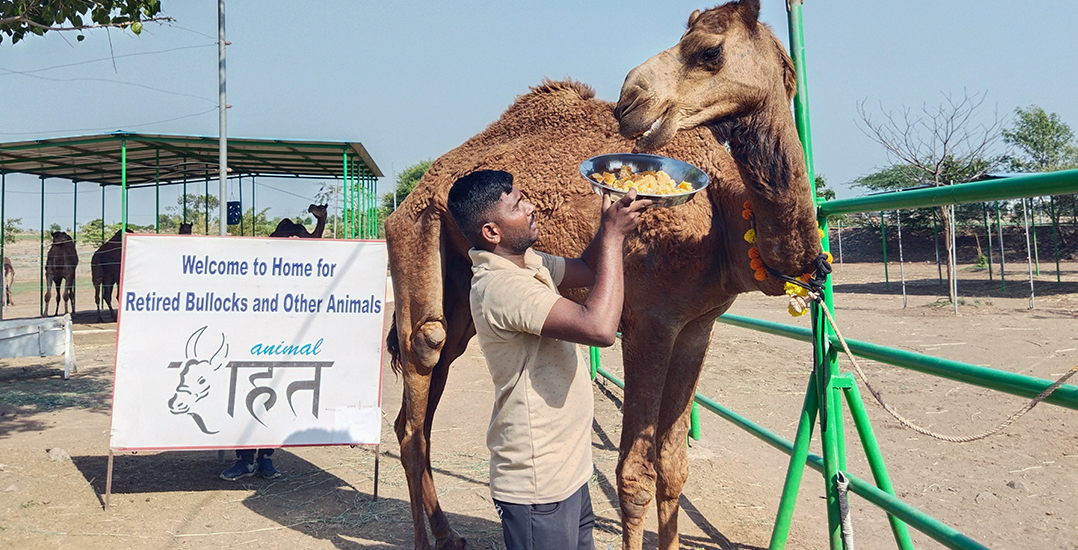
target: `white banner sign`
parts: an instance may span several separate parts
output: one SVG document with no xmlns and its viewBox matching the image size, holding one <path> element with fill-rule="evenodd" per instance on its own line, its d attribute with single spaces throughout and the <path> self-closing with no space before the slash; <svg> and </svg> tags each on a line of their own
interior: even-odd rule
<svg viewBox="0 0 1078 550">
<path fill-rule="evenodd" d="M 125 241 L 118 329 L 110 448 L 118 450 L 155 449 L 199 449 L 341 444 L 377 444 L 380 440 L 381 355 L 386 285 L 387 253 L 383 242 L 155 235 L 128 235 Z"/>
</svg>

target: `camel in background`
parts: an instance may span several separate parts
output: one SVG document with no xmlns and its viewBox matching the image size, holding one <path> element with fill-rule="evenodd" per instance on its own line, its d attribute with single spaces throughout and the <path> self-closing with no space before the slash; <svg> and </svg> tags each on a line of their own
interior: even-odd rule
<svg viewBox="0 0 1078 550">
<path fill-rule="evenodd" d="M 192 223 L 180 223 L 178 234 L 184 235 L 185 234 L 192 234 Z"/>
<path fill-rule="evenodd" d="M 315 229 L 309 233 L 303 225 L 293 222 L 290 218 L 285 218 L 281 220 L 276 228 L 269 236 L 274 237 L 322 238 L 327 218 L 327 210 L 328 204 L 318 205 L 310 204 L 307 211 L 313 215 L 317 221 Z"/>
<path fill-rule="evenodd" d="M 44 311 L 47 316 L 52 293 L 52 289 L 55 285 L 56 299 L 56 307 L 53 315 L 57 315 L 62 300 L 67 314 L 70 302 L 70 312 L 75 313 L 75 275 L 78 262 L 78 254 L 72 237 L 65 232 L 55 231 L 52 234 L 52 243 L 47 254 L 45 269 L 45 306 Z M 61 282 L 64 289 L 61 296 Z"/>
<path fill-rule="evenodd" d="M 3 262 L 3 273 L 5 285 L 5 295 L 4 297 L 6 305 L 13 306 L 12 294 L 11 287 L 14 281 L 14 269 L 11 261 L 8 257 L 4 257 Z"/>
<path fill-rule="evenodd" d="M 461 549 L 466 543 L 450 526 L 432 479 L 430 441 L 434 412 L 443 393 L 451 363 L 462 354 L 475 332 L 468 299 L 472 274 L 467 243 L 445 209 L 449 187 L 458 178 L 477 169 L 502 169 L 514 174 L 515 184 L 533 205 L 542 234 L 535 248 L 556 255 L 578 257 L 598 228 L 601 199 L 578 172 L 579 163 L 594 155 L 634 150 L 651 152 L 688 161 L 709 173 L 711 185 L 681 206 L 645 210 L 638 230 L 625 241 L 625 296 L 621 324 L 626 389 L 617 476 L 624 550 L 638 550 L 642 546 L 645 516 L 653 499 L 657 501 L 659 549 L 678 549 L 678 500 L 688 473 L 686 441 L 692 400 L 715 321 L 745 291 L 782 296 L 784 282 L 762 266 L 793 277 L 814 271 L 821 249 L 809 179 L 789 102 L 797 89 L 793 65 L 780 40 L 759 20 L 759 0 L 742 0 L 691 15 L 681 41 L 628 73 L 617 105 L 595 99 L 591 88 L 575 82 L 545 82 L 521 97 L 488 129 L 436 160 L 411 194 L 385 222 L 393 289 L 397 300 L 387 344 L 394 369 L 404 377 L 403 404 L 394 424 L 409 488 L 416 549 L 428 550 L 427 519 L 438 550 Z"/>
<path fill-rule="evenodd" d="M 91 258 L 91 272 L 95 293 L 94 299 L 97 310 L 97 322 L 103 322 L 101 311 L 101 300 L 103 299 L 107 306 L 114 322 L 117 318 L 111 303 L 114 287 L 118 287 L 120 277 L 122 256 L 122 243 L 123 235 L 122 230 L 118 230 L 110 239 L 101 245 Z"/>
</svg>

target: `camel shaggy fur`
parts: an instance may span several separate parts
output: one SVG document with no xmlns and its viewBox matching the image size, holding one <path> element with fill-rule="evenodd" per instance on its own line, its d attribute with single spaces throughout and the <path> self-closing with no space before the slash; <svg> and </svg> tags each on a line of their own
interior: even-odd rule
<svg viewBox="0 0 1078 550">
<path fill-rule="evenodd" d="M 796 88 L 793 66 L 781 43 L 759 19 L 759 0 L 744 0 L 693 13 L 682 41 L 629 72 L 617 106 L 594 99 L 592 89 L 575 82 L 545 82 L 521 97 L 488 129 L 436 160 L 415 189 L 385 223 L 396 305 L 387 347 L 404 382 L 402 406 L 394 425 L 408 482 L 417 549 L 429 549 L 426 519 L 439 550 L 464 548 L 466 542 L 452 530 L 438 500 L 431 473 L 430 438 L 434 413 L 444 390 L 451 363 L 462 354 L 475 331 L 468 303 L 471 274 L 467 243 L 445 208 L 449 188 L 457 178 L 478 169 L 501 169 L 515 174 L 515 184 L 534 206 L 542 235 L 535 248 L 558 255 L 577 258 L 598 228 L 600 199 L 576 170 L 581 161 L 595 155 L 638 149 L 684 160 L 704 169 L 712 179 L 709 187 L 681 206 L 645 210 L 638 230 L 625 243 L 625 296 L 621 324 L 626 388 L 617 477 L 624 550 L 642 547 L 643 522 L 652 500 L 657 501 L 660 549 L 678 549 L 678 499 L 688 473 L 685 445 L 692 399 L 715 321 L 745 291 L 782 295 L 784 282 L 769 273 L 758 280 L 749 256 L 752 246 L 762 262 L 777 272 L 795 277 L 814 270 L 821 248 L 804 156 L 789 105 Z M 747 202 L 754 215 L 750 220 L 741 215 Z M 744 239 L 755 228 L 756 245 Z"/>
<path fill-rule="evenodd" d="M 60 301 L 64 301 L 65 313 L 69 313 L 68 306 L 70 302 L 70 312 L 75 313 L 75 294 L 74 287 L 76 270 L 78 263 L 78 255 L 72 237 L 64 232 L 57 231 L 52 233 L 52 244 L 47 254 L 45 269 L 45 312 L 47 316 L 52 294 L 52 290 L 55 286 L 56 304 L 54 315 L 58 315 Z M 63 282 L 63 293 L 61 296 L 61 286 Z"/>
<path fill-rule="evenodd" d="M 309 232 L 303 225 L 295 223 L 291 219 L 287 218 L 282 219 L 276 228 L 269 236 L 274 237 L 322 238 L 326 222 L 327 214 L 327 204 L 320 205 L 310 204 L 308 208 L 308 212 L 313 214 L 317 221 L 315 229 Z"/>
<path fill-rule="evenodd" d="M 107 306 L 113 320 L 116 320 L 116 315 L 111 303 L 114 287 L 118 287 L 120 277 L 122 256 L 122 245 L 123 233 L 119 229 L 110 239 L 101 245 L 91 258 L 91 272 L 95 293 L 95 304 L 97 308 L 97 322 L 103 322 L 101 304 L 102 298 Z"/>
</svg>

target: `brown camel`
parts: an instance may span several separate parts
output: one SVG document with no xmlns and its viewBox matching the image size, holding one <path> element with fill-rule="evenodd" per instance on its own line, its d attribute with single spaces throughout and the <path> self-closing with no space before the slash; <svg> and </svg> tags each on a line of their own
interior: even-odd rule
<svg viewBox="0 0 1078 550">
<path fill-rule="evenodd" d="M 317 221 L 315 229 L 309 233 L 303 225 L 293 222 L 290 218 L 285 218 L 281 220 L 276 228 L 269 236 L 274 237 L 322 238 L 325 226 L 327 215 L 327 208 L 328 204 L 319 205 L 311 204 L 308 208 L 308 212 L 314 215 Z"/>
<path fill-rule="evenodd" d="M 5 285 L 5 298 L 6 305 L 14 305 L 12 298 L 12 294 L 11 287 L 14 282 L 14 269 L 10 258 L 4 257 L 3 262 L 3 273 Z"/>
<path fill-rule="evenodd" d="M 53 315 L 58 315 L 60 303 L 64 301 L 65 313 L 68 313 L 68 305 L 70 301 L 70 312 L 75 313 L 75 294 L 74 290 L 75 274 L 78 263 L 78 255 L 72 237 L 64 232 L 57 231 L 52 233 L 52 244 L 47 254 L 45 269 L 45 312 L 47 316 L 53 287 L 55 286 L 56 298 L 56 307 Z M 63 294 L 61 294 L 61 282 L 64 286 Z"/>
<path fill-rule="evenodd" d="M 95 304 L 97 308 L 97 322 L 103 322 L 100 305 L 103 298 L 114 321 L 116 320 L 116 315 L 111 303 L 114 287 L 118 288 L 121 270 L 122 252 L 122 231 L 118 230 L 110 239 L 101 245 L 91 258 L 91 272 L 95 293 Z"/>
<path fill-rule="evenodd" d="M 179 227 L 178 234 L 184 235 L 185 234 L 192 234 L 192 223 L 181 223 Z"/>
<path fill-rule="evenodd" d="M 681 206 L 645 211 L 638 232 L 626 241 L 624 310 L 621 319 L 626 390 L 617 478 L 625 549 L 641 549 L 644 517 L 652 500 L 657 500 L 660 549 L 678 548 L 678 499 L 687 474 L 686 438 L 692 399 L 715 320 L 745 291 L 782 295 L 784 281 L 750 265 L 748 229 L 755 229 L 758 256 L 769 267 L 790 277 L 813 271 L 821 248 L 804 157 L 789 106 L 796 87 L 793 66 L 781 43 L 759 19 L 759 0 L 743 0 L 692 14 L 681 42 L 629 72 L 617 106 L 593 99 L 593 90 L 577 82 L 545 82 L 520 98 L 485 131 L 437 160 L 402 205 L 385 222 L 396 308 L 387 346 L 404 380 L 402 407 L 394 425 L 409 486 L 417 550 L 429 548 L 424 518 L 428 519 L 439 550 L 464 548 L 464 540 L 452 530 L 438 500 L 431 473 L 430 439 L 433 416 L 444 389 L 451 362 L 461 355 L 475 332 L 468 304 L 470 269 L 467 243 L 446 211 L 448 187 L 460 176 L 477 169 L 503 169 L 515 174 L 515 184 L 534 205 L 542 236 L 535 247 L 554 254 L 577 257 L 598 228 L 600 200 L 576 170 L 580 162 L 591 156 L 637 149 L 682 159 L 703 168 L 712 179 L 709 188 Z M 742 217 L 745 202 L 752 208 L 753 219 Z"/>
</svg>

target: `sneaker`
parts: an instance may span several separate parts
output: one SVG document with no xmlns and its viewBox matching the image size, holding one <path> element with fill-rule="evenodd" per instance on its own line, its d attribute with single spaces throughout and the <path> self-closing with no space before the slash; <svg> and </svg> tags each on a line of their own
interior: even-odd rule
<svg viewBox="0 0 1078 550">
<path fill-rule="evenodd" d="M 258 463 L 258 473 L 263 477 L 269 479 L 274 479 L 281 476 L 281 472 L 274 467 L 271 458 L 261 458 Z"/>
<path fill-rule="evenodd" d="M 254 463 L 240 459 L 231 467 L 220 474 L 220 477 L 225 480 L 232 481 L 242 478 L 250 477 L 254 475 L 256 468 Z"/>
</svg>

